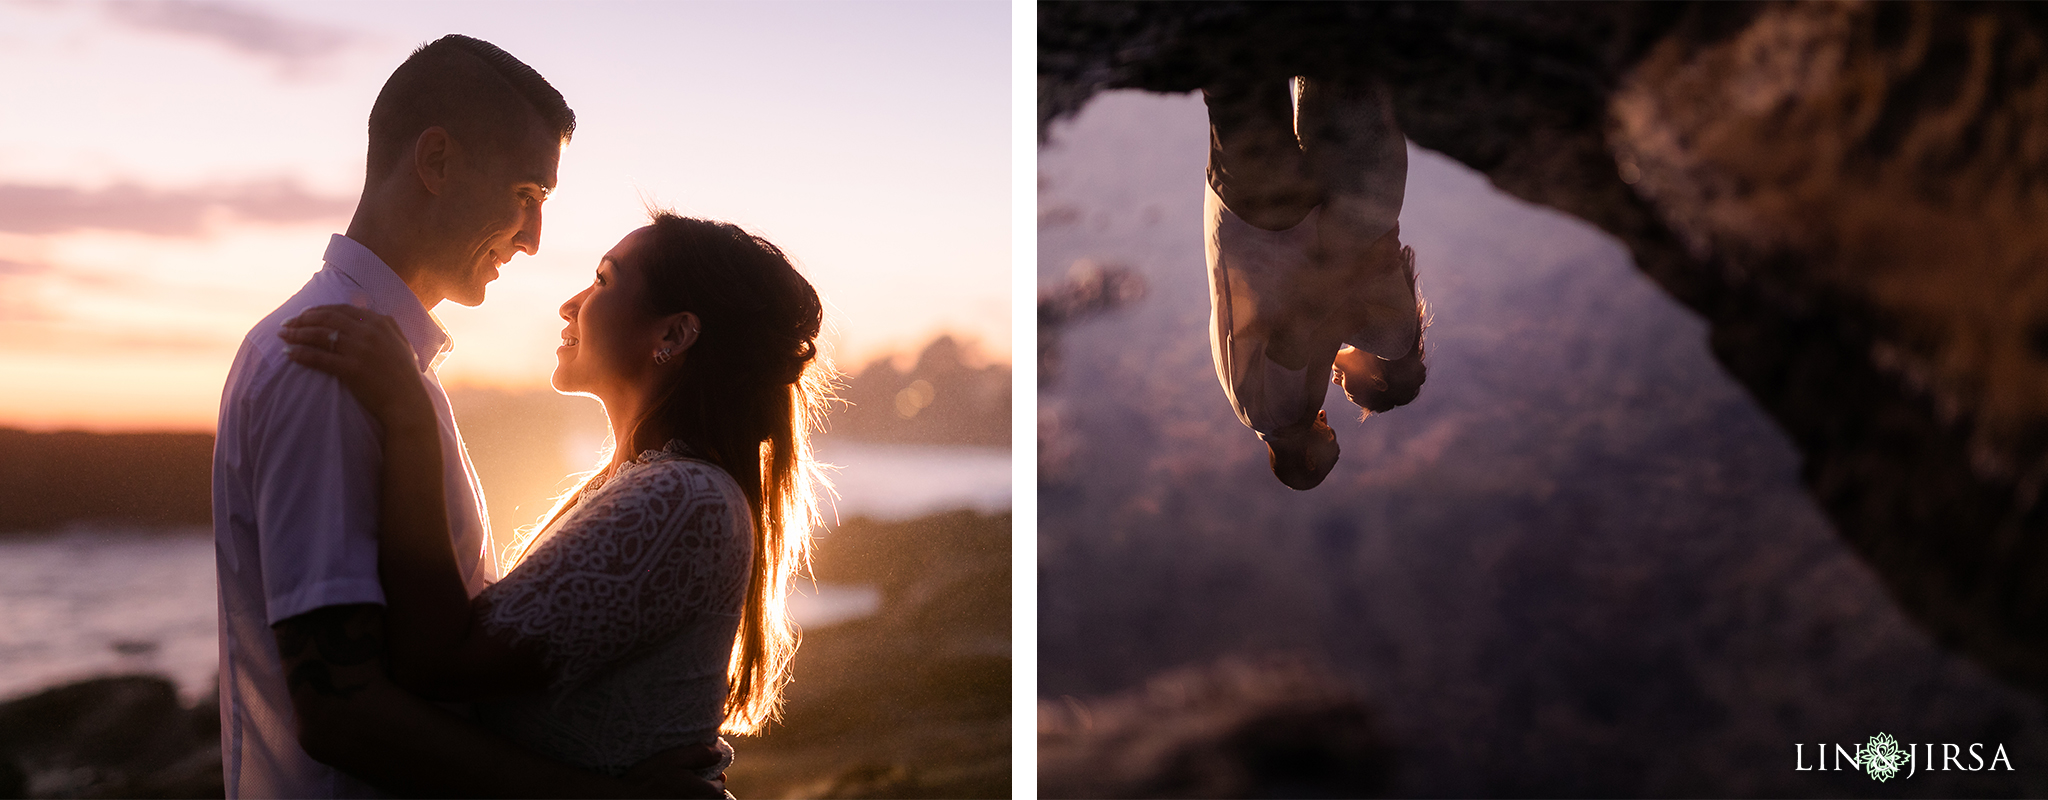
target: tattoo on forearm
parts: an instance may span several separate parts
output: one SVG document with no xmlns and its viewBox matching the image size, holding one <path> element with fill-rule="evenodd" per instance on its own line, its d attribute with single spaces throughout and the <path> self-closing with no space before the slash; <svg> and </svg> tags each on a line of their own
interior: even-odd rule
<svg viewBox="0 0 2048 800">
<path fill-rule="evenodd" d="M 376 673 L 377 662 L 383 654 L 382 608 L 372 605 L 327 606 L 280 622 L 274 628 L 290 691 L 295 694 L 304 689 L 326 696 L 347 697 L 367 687 Z M 355 669 L 368 665 L 372 670 Z"/>
<path fill-rule="evenodd" d="M 316 694 L 333 697 L 349 697 L 367 687 L 368 681 L 358 681 L 343 685 L 338 684 L 329 665 L 317 662 L 306 662 L 293 668 L 287 678 L 288 690 L 295 695 L 303 690 L 310 690 Z"/>
</svg>

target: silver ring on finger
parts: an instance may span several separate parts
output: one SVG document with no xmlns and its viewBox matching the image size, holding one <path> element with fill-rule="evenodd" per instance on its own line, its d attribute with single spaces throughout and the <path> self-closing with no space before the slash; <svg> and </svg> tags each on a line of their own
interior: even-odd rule
<svg viewBox="0 0 2048 800">
<path fill-rule="evenodd" d="M 327 338 L 328 350 L 333 351 L 338 350 L 338 342 L 341 332 L 337 329 L 332 329 Z"/>
</svg>

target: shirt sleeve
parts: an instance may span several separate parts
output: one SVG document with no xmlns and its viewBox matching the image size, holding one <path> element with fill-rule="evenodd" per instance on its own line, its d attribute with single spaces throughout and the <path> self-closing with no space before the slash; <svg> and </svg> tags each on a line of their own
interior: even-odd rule
<svg viewBox="0 0 2048 800">
<path fill-rule="evenodd" d="M 380 505 L 381 445 L 376 423 L 336 377 L 292 363 L 281 363 L 251 408 L 254 499 L 268 623 L 272 624 L 324 606 L 385 602 L 377 571 L 376 537 Z"/>
<path fill-rule="evenodd" d="M 587 497 L 520 565 L 480 595 L 484 628 L 522 642 L 537 642 L 556 691 L 573 687 L 616 661 L 666 639 L 706 615 L 737 615 L 744 602 L 752 558 L 752 524 L 748 505 L 731 479 L 715 467 L 696 461 L 672 461 L 640 466 Z"/>
</svg>

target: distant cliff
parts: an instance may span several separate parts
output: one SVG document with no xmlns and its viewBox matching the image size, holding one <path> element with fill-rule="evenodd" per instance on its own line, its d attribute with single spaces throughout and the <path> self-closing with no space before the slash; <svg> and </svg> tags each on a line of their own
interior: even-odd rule
<svg viewBox="0 0 2048 800">
<path fill-rule="evenodd" d="M 839 396 L 846 404 L 833 408 L 827 426 L 829 435 L 860 440 L 923 444 L 955 444 L 1008 447 L 1011 436 L 1011 368 L 1007 362 L 971 367 L 961 346 L 950 337 L 943 336 L 928 344 L 909 371 L 900 371 L 888 359 L 876 360 L 851 376 Z"/>
<path fill-rule="evenodd" d="M 150 526 L 207 525 L 210 519 L 210 477 L 213 436 L 193 433 L 145 433 L 99 434 L 79 432 L 36 433 L 0 428 L 0 531 L 45 530 L 76 522 Z"/>
</svg>

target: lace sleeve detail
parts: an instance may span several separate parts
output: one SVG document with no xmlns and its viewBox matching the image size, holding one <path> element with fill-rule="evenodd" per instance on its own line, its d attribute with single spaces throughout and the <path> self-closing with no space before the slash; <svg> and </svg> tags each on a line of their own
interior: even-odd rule
<svg viewBox="0 0 2048 800">
<path fill-rule="evenodd" d="M 746 500 L 730 477 L 714 466 L 691 459 L 635 465 L 588 495 L 557 525 L 557 530 L 508 575 L 479 595 L 484 629 L 523 642 L 538 642 L 555 690 L 571 689 L 616 661 L 670 637 L 703 614 L 738 615 L 743 605 L 751 565 L 751 518 Z"/>
</svg>

